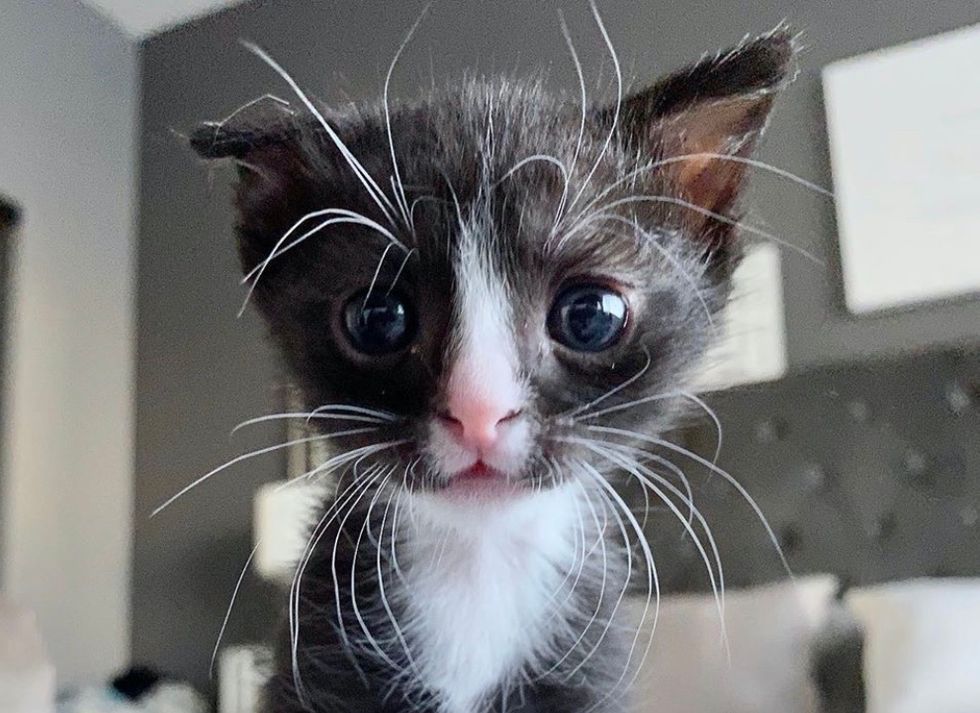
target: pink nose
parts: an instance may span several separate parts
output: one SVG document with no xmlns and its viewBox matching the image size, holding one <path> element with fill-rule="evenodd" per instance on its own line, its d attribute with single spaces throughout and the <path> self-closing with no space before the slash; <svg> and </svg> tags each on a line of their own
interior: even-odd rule
<svg viewBox="0 0 980 713">
<path fill-rule="evenodd" d="M 441 415 L 443 419 L 463 444 L 482 452 L 492 448 L 498 440 L 502 428 L 509 422 L 516 420 L 520 415 L 521 411 L 505 401 L 496 401 L 489 399 L 475 398 L 471 395 L 455 394 L 450 397 L 447 410 Z"/>
</svg>

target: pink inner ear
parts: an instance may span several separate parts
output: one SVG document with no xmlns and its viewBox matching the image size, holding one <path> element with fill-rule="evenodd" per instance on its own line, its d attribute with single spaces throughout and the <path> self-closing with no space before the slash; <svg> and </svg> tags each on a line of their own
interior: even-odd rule
<svg viewBox="0 0 980 713">
<path fill-rule="evenodd" d="M 765 93 L 746 97 L 712 102 L 693 107 L 665 121 L 659 128 L 667 173 L 672 176 L 684 199 L 708 211 L 724 213 L 732 206 L 744 182 L 746 164 L 736 159 L 747 157 L 755 147 L 773 100 L 773 94 Z M 692 215 L 689 219 L 699 226 L 708 220 L 707 216 Z"/>
</svg>

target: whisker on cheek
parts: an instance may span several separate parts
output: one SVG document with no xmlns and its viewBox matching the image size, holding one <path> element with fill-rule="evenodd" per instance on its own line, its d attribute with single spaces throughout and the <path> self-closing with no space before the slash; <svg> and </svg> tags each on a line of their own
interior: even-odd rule
<svg viewBox="0 0 980 713">
<path fill-rule="evenodd" d="M 370 471 L 353 483 L 341 496 L 336 498 L 313 529 L 296 569 L 290 589 L 289 626 L 293 681 L 294 687 L 303 705 L 309 706 L 309 700 L 301 676 L 299 655 L 300 651 L 300 616 L 302 580 L 315 550 L 333 522 L 343 514 L 343 519 L 337 530 L 339 535 L 342 531 L 343 525 L 360 502 L 382 476 L 379 467 Z M 336 570 L 334 565 L 333 580 L 336 588 Z M 345 632 L 341 619 L 340 631 Z"/>
<path fill-rule="evenodd" d="M 724 613 L 725 607 L 725 593 L 724 574 L 720 554 L 713 534 L 705 519 L 695 505 L 689 490 L 684 494 L 665 478 L 639 463 L 631 454 L 641 454 L 646 452 L 639 449 L 592 441 L 587 439 L 578 439 L 586 444 L 591 451 L 615 464 L 634 477 L 644 490 L 649 489 L 662 501 L 684 526 L 685 534 L 690 535 L 704 563 L 715 599 L 721 626 L 721 640 L 727 651 L 728 644 Z M 696 518 L 704 531 L 712 551 L 714 560 L 712 561 L 693 526 L 692 518 Z M 690 508 L 691 515 L 687 518 L 660 487 L 665 489 Z"/>
<path fill-rule="evenodd" d="M 256 457 L 288 448 L 310 443 L 321 442 L 340 437 L 373 432 L 379 429 L 372 427 L 368 427 L 327 434 L 316 435 L 295 439 L 256 450 L 236 457 L 200 477 L 183 488 L 160 505 L 151 513 L 151 517 L 155 517 L 179 499 L 208 480 L 215 475 L 239 463 Z"/>
<path fill-rule="evenodd" d="M 338 413 L 334 414 L 313 411 L 311 412 L 285 412 L 260 416 L 246 420 L 236 425 L 231 431 L 232 435 L 245 428 L 256 424 L 274 421 L 297 419 L 304 419 L 307 424 L 314 420 L 336 420 L 378 424 L 390 423 L 391 421 L 376 416 Z"/>
<path fill-rule="evenodd" d="M 659 617 L 661 595 L 659 578 L 655 561 L 648 541 L 633 513 L 623 499 L 607 481 L 590 466 L 583 464 L 585 471 L 591 475 L 608 496 L 612 505 L 619 508 L 626 517 L 633 529 L 646 561 L 647 593 L 641 621 L 645 621 L 650 607 L 651 597 L 655 598 L 654 612 L 648 639 L 633 677 L 626 685 L 630 686 L 640 672 L 643 664 L 651 648 Z M 633 658 L 643 628 L 638 627 L 632 642 L 623 672 L 607 693 L 586 711 L 592 711 L 600 706 L 611 697 L 617 695 L 633 665 Z M 615 618 L 615 608 L 609 622 Z M 617 610 L 621 603 L 621 599 L 616 606 Z"/>
<path fill-rule="evenodd" d="M 387 470 L 368 506 L 363 518 L 363 522 L 356 538 L 353 555 L 351 558 L 349 595 L 351 608 L 355 618 L 368 644 L 381 660 L 388 664 L 394 671 L 404 674 L 405 672 L 402 666 L 394 661 L 378 643 L 367 624 L 358 604 L 357 579 L 359 559 L 358 554 L 364 536 L 369 526 L 374 508 L 390 480 L 394 467 Z M 337 543 L 334 544 L 334 563 L 336 559 Z M 338 590 L 337 597 L 338 608 L 341 604 Z M 377 551 L 380 559 L 381 547 L 376 547 Z"/>
<path fill-rule="evenodd" d="M 712 472 L 720 476 L 735 489 L 751 508 L 762 525 L 769 539 L 772 544 L 787 575 L 791 580 L 795 581 L 795 577 L 786 557 L 779 540 L 757 502 L 740 482 L 725 470 L 688 449 L 666 440 L 624 429 L 601 426 L 586 426 L 588 430 L 627 438 L 633 440 L 644 442 L 675 452 L 707 468 Z"/>
<path fill-rule="evenodd" d="M 560 415 L 557 419 L 561 420 L 570 419 L 573 423 L 580 420 L 598 415 L 594 413 L 589 414 L 590 409 L 614 395 L 626 389 L 639 380 L 649 369 L 652 363 L 652 359 L 648 349 L 644 345 L 642 349 L 646 358 L 645 364 L 638 372 L 631 376 L 623 382 L 615 386 L 589 402 Z"/>
</svg>

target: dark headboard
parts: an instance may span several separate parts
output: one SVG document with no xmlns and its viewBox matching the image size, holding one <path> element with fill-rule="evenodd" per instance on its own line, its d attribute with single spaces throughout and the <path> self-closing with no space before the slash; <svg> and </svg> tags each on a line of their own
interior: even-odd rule
<svg viewBox="0 0 980 713">
<path fill-rule="evenodd" d="M 706 396 L 724 426 L 724 445 L 719 463 L 750 491 L 774 528 L 795 573 L 833 572 L 846 584 L 864 584 L 920 576 L 980 576 L 980 343 L 958 349 L 910 355 L 900 360 L 845 365 L 792 376 L 778 382 Z M 744 586 L 786 576 L 760 522 L 736 491 L 717 476 L 709 478 L 706 469 L 687 462 L 697 504 L 712 527 L 722 555 L 727 586 Z M 709 585 L 701 559 L 670 514 L 655 513 L 648 525 L 665 591 L 706 590 Z M 714 427 L 699 425 L 681 436 L 698 452 L 710 456 L 714 449 Z"/>
</svg>

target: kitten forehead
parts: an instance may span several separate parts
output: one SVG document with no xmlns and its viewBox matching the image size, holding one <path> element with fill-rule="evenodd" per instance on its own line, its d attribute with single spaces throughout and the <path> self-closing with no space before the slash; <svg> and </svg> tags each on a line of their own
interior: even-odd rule
<svg viewBox="0 0 980 713">
<path fill-rule="evenodd" d="M 514 343 L 512 295 L 508 293 L 504 278 L 495 263 L 491 250 L 495 237 L 489 224 L 483 220 L 471 222 L 462 227 L 456 258 L 453 266 L 457 285 L 457 302 L 455 312 L 454 339 L 457 358 L 484 365 L 499 379 L 507 378 L 515 382 L 518 363 L 517 351 Z"/>
</svg>

